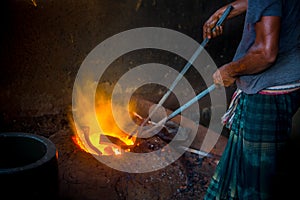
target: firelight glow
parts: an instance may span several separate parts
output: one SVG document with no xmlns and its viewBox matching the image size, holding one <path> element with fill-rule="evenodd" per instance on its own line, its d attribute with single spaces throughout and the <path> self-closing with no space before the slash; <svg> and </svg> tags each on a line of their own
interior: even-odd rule
<svg viewBox="0 0 300 200">
<path fill-rule="evenodd" d="M 96 102 L 95 109 L 97 117 L 98 124 L 93 123 L 92 121 L 86 126 L 82 126 L 82 124 L 76 124 L 71 118 L 70 120 L 74 135 L 72 138 L 73 142 L 81 149 L 89 153 L 96 155 L 120 155 L 129 150 L 124 150 L 118 145 L 109 140 L 106 136 L 110 136 L 117 139 L 121 143 L 125 145 L 130 146 L 134 145 L 136 137 L 128 138 L 128 134 L 123 131 L 119 127 L 116 123 L 112 112 L 112 108 L 111 101 L 108 95 L 104 92 L 97 92 L 96 97 Z M 88 118 L 92 115 L 91 111 L 87 110 L 87 107 L 85 103 L 77 106 L 75 110 L 81 110 L 81 113 L 86 113 L 81 117 L 85 119 L 84 121 L 89 121 Z M 124 112 L 135 113 L 130 111 L 133 107 L 132 105 L 128 105 L 127 109 L 117 105 L 112 105 L 117 107 L 118 112 L 117 113 L 118 115 L 123 116 Z M 94 130 L 93 124 L 95 126 L 100 126 L 103 132 L 90 132 L 90 130 Z M 77 91 L 81 102 L 89 102 L 84 98 L 87 98 L 83 95 L 80 95 L 80 91 Z M 128 120 L 124 118 L 122 123 L 126 124 Z"/>
</svg>

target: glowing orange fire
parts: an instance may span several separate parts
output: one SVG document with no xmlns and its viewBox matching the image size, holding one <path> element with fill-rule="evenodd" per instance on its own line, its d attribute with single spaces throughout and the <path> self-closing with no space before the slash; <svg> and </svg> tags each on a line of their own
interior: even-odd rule
<svg viewBox="0 0 300 200">
<path fill-rule="evenodd" d="M 134 145 L 136 138 L 134 137 L 129 138 L 127 133 L 121 130 L 115 121 L 112 111 L 112 107 L 110 99 L 103 94 L 97 94 L 97 99 L 95 107 L 96 111 L 98 125 L 101 127 L 102 131 L 101 133 L 97 132 L 92 132 L 95 123 L 92 122 L 85 126 L 80 125 L 71 120 L 71 124 L 74 132 L 73 141 L 79 148 L 87 152 L 98 155 L 119 155 L 125 151 L 129 151 L 129 149 L 124 149 L 124 147 Z M 132 106 L 128 106 L 128 108 L 117 108 L 121 111 L 117 114 L 124 115 L 124 112 L 128 112 L 131 113 Z M 81 101 L 84 104 L 79 106 L 75 109 L 86 109 L 86 103 L 83 98 Z M 86 118 L 86 122 L 90 116 L 89 110 L 85 110 L 83 118 Z M 108 139 L 110 138 L 114 138 L 119 142 L 115 143 Z M 86 97 L 78 95 L 82 98 Z M 126 121 L 122 122 L 126 124 Z M 118 106 L 117 104 L 113 106 Z"/>
</svg>

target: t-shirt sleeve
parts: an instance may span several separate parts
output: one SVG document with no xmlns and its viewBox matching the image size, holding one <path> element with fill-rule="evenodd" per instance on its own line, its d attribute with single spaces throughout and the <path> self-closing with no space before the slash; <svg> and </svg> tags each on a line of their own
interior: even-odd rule
<svg viewBox="0 0 300 200">
<path fill-rule="evenodd" d="M 248 7 L 247 12 L 248 18 L 247 16 L 246 22 L 252 24 L 258 22 L 262 16 L 281 16 L 282 14 L 282 0 L 248 0 Z"/>
</svg>

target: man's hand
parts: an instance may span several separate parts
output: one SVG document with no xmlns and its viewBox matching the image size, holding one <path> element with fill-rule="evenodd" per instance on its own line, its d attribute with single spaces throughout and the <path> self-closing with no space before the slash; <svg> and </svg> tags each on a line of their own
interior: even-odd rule
<svg viewBox="0 0 300 200">
<path fill-rule="evenodd" d="M 213 32 L 212 31 L 213 28 L 216 24 L 220 17 L 221 17 L 228 6 L 229 4 L 227 4 L 219 9 L 212 15 L 209 18 L 204 24 L 203 27 L 203 39 L 207 38 L 210 39 L 218 36 L 222 34 L 223 34 L 223 26 L 217 26 Z M 229 14 L 226 19 L 229 19 L 239 15 L 245 12 L 247 8 L 247 0 L 238 0 L 231 2 L 230 5 L 234 7 L 234 8 Z"/>
<path fill-rule="evenodd" d="M 221 16 L 222 14 L 223 13 L 218 11 L 215 13 L 204 23 L 203 28 L 203 38 L 207 38 L 210 39 L 218 36 L 222 34 L 223 32 L 223 26 L 216 26 L 215 30 L 213 32 L 212 30 Z"/>
<path fill-rule="evenodd" d="M 225 64 L 227 65 L 224 65 L 216 71 L 213 75 L 213 80 L 215 85 L 218 86 L 223 86 L 228 87 L 234 84 L 234 83 L 236 79 L 235 77 L 230 76 L 230 74 L 228 70 L 230 68 L 230 64 Z"/>
</svg>

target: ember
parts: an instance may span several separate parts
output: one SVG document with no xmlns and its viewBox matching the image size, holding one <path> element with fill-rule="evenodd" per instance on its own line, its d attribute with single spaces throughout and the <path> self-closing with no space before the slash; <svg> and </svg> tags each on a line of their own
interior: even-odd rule
<svg viewBox="0 0 300 200">
<path fill-rule="evenodd" d="M 124 120 L 123 120 L 117 124 L 114 119 L 114 115 L 116 114 L 121 116 L 127 113 L 131 116 L 137 120 L 139 120 L 132 110 L 134 105 L 129 105 L 126 109 L 118 105 L 112 105 L 109 95 L 103 92 L 98 92 L 96 95 L 96 100 L 95 111 L 88 110 L 87 104 L 90 104 L 89 100 L 84 95 L 80 95 L 81 93 L 80 91 L 76 91 L 78 92 L 81 104 L 76 106 L 76 111 L 80 110 L 80 113 L 84 113 L 84 116 L 79 116 L 81 119 L 81 124 L 76 123 L 71 117 L 70 119 L 71 125 L 73 129 L 74 135 L 72 141 L 79 147 L 86 152 L 91 153 L 97 155 L 120 155 L 123 151 L 128 151 L 129 147 L 134 145 L 136 137 L 128 138 L 128 133 L 124 132 L 118 125 L 124 126 L 128 126 L 133 121 L 127 122 L 130 120 L 124 117 Z M 115 106 L 114 110 L 117 110 L 117 113 L 113 113 L 112 106 Z M 93 112 L 96 112 L 96 121 L 93 117 Z M 97 131 L 97 127 L 101 127 L 101 130 Z M 133 131 L 134 127 L 131 128 Z"/>
</svg>

